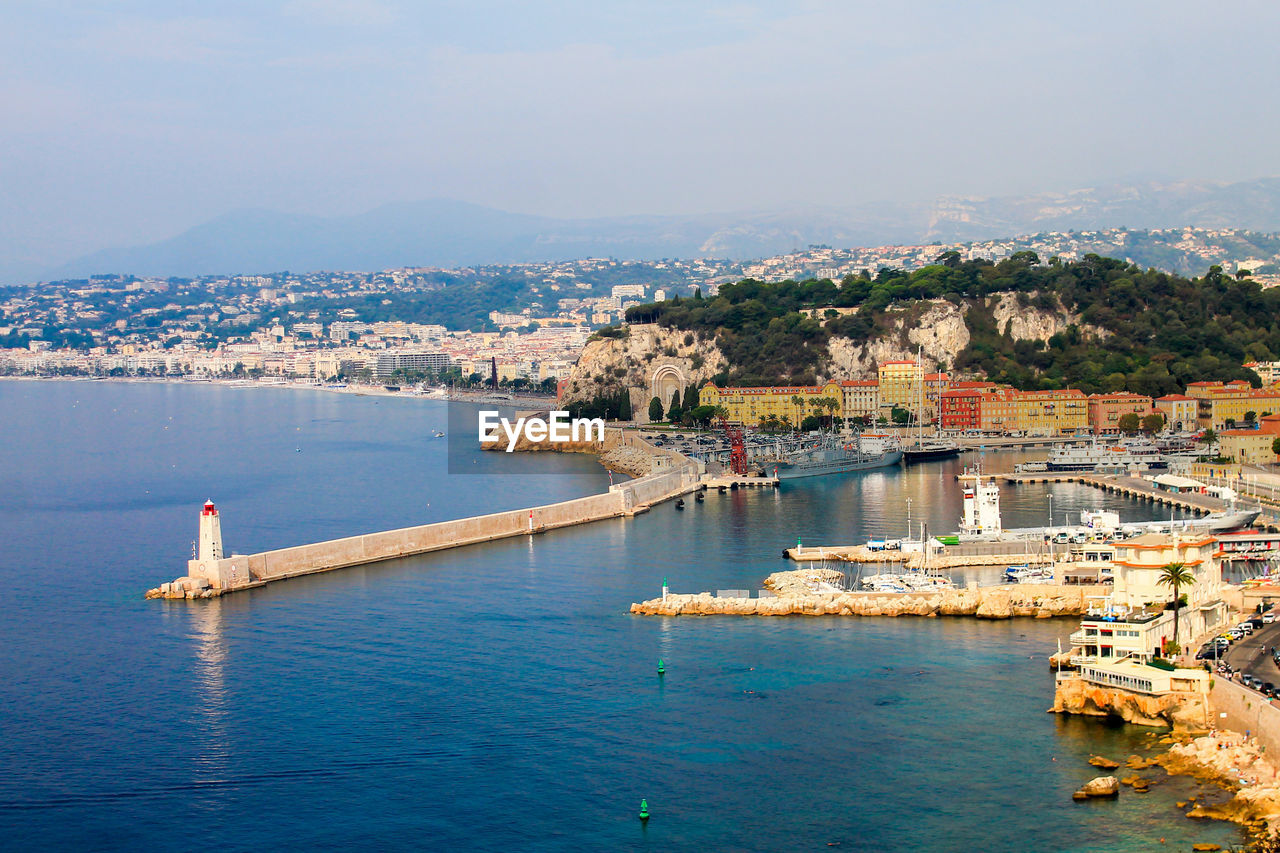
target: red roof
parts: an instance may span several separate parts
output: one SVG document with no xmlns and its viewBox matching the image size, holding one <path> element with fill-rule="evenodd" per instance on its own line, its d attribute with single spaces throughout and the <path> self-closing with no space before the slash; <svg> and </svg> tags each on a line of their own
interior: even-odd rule
<svg viewBox="0 0 1280 853">
<path fill-rule="evenodd" d="M 1180 394 L 1170 394 L 1157 398 L 1157 401 L 1193 401 L 1196 399 Z"/>
</svg>

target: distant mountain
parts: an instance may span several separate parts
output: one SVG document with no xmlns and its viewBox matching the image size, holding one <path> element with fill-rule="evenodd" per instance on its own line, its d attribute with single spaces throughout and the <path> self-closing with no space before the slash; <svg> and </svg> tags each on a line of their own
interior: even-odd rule
<svg viewBox="0 0 1280 853">
<path fill-rule="evenodd" d="M 816 244 L 846 247 L 976 240 L 1056 230 L 1083 230 L 1125 226 L 1137 229 L 1191 225 L 1280 231 L 1280 177 L 1231 184 L 1193 183 L 1129 185 L 1003 198 L 944 198 L 930 204 L 870 204 L 847 208 L 758 213 L 618 217 L 574 220 L 510 213 L 462 202 L 439 200 L 389 205 L 355 216 L 315 217 L 260 210 L 235 211 L 156 244 L 99 251 L 48 272 L 42 279 L 66 279 L 101 273 L 171 276 L 327 270 L 375 270 L 406 266 L 463 266 L 561 260 L 597 256 L 636 259 L 708 257 L 734 259 L 767 257 Z"/>
</svg>

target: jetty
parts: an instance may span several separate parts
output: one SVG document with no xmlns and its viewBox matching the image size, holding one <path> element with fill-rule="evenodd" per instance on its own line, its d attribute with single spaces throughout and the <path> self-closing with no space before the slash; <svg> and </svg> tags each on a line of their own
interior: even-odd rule
<svg viewBox="0 0 1280 853">
<path fill-rule="evenodd" d="M 348 537 L 245 555 L 224 555 L 219 514 L 213 502 L 207 502 L 201 510 L 199 546 L 184 575 L 147 591 L 145 598 L 184 599 L 210 598 L 296 577 L 519 536 L 533 536 L 557 529 L 613 518 L 629 518 L 649 510 L 652 506 L 702 488 L 697 463 L 682 456 L 655 452 L 651 461 L 651 473 L 611 486 L 607 492 L 556 503 Z M 644 452 L 643 442 L 607 436 L 597 453 L 626 451 L 633 466 Z"/>
<path fill-rule="evenodd" d="M 720 590 L 715 593 L 677 594 L 665 591 L 661 597 L 631 604 L 630 613 L 648 616 L 799 616 L 920 617 L 965 616 L 990 619 L 1021 617 L 1045 618 L 1082 615 L 1087 609 L 1087 599 L 1110 587 L 1057 584 L 982 586 L 973 583 L 963 589 L 895 593 L 851 591 L 838 588 L 841 572 L 821 569 L 801 569 L 770 574 L 755 598 L 749 590 Z"/>
<path fill-rule="evenodd" d="M 1079 483 L 1131 498 L 1202 514 L 1228 511 L 1233 507 L 1230 503 L 1214 496 L 1195 492 L 1173 492 L 1159 489 L 1149 480 L 1135 476 L 1089 472 L 1018 472 L 993 475 L 1010 484 L 1049 483 Z M 1280 506 L 1264 504 L 1260 499 L 1259 504 L 1264 513 L 1252 524 L 1256 528 L 1270 532 L 1280 532 Z"/>
</svg>

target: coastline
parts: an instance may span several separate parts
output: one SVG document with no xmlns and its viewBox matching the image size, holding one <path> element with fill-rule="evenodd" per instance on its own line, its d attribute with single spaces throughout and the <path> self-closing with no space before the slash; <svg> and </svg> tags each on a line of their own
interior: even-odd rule
<svg viewBox="0 0 1280 853">
<path fill-rule="evenodd" d="M 342 387 L 329 385 L 294 382 L 260 382 L 253 380 L 216 378 L 193 380 L 169 377 L 101 377 L 79 376 L 38 376 L 26 374 L 0 376 L 0 381 L 51 382 L 74 382 L 89 383 L 106 382 L 122 384 L 167 384 L 197 386 L 212 385 L 242 389 L 276 389 L 318 391 L 359 396 L 376 396 L 448 402 L 495 402 L 508 405 L 545 406 L 556 401 L 553 396 L 514 394 L 511 398 L 497 397 L 488 391 L 464 390 L 451 390 L 441 387 L 422 392 L 391 391 L 380 385 L 354 384 L 348 383 Z"/>
</svg>

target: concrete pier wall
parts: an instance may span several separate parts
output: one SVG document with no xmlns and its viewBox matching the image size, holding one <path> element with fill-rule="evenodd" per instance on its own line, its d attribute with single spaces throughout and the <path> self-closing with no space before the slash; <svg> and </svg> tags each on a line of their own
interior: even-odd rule
<svg viewBox="0 0 1280 853">
<path fill-rule="evenodd" d="M 522 535 L 631 514 L 698 487 L 697 466 L 691 463 L 673 466 L 652 475 L 613 486 L 608 492 L 558 503 L 350 537 L 212 561 L 192 561 L 192 566 L 215 590 L 228 591 L 282 579 Z"/>
</svg>

